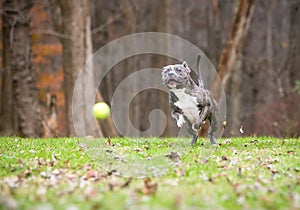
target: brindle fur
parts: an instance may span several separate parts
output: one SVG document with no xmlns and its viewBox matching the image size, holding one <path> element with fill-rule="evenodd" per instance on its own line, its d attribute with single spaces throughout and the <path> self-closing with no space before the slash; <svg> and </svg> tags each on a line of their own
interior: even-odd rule
<svg viewBox="0 0 300 210">
<path fill-rule="evenodd" d="M 202 78 L 198 78 L 199 84 L 198 86 L 192 79 L 190 75 L 191 71 L 186 62 L 184 62 L 181 64 L 170 65 L 163 68 L 162 77 L 163 82 L 170 89 L 169 100 L 170 106 L 172 110 L 172 116 L 177 122 L 182 115 L 187 125 L 188 131 L 193 137 L 191 142 L 192 146 L 196 144 L 198 137 L 198 133 L 200 128 L 202 124 L 205 120 L 209 120 L 210 126 L 208 134 L 210 141 L 212 145 L 216 144 L 214 135 L 217 130 L 218 126 L 217 109 L 217 103 L 213 98 L 209 90 L 205 89 L 203 83 L 201 85 Z M 196 98 L 197 106 L 199 112 L 199 116 L 197 116 L 195 121 L 191 121 L 185 116 L 183 111 L 177 106 L 175 104 L 179 99 L 174 92 L 180 89 L 184 90 L 184 93 L 188 95 Z"/>
</svg>

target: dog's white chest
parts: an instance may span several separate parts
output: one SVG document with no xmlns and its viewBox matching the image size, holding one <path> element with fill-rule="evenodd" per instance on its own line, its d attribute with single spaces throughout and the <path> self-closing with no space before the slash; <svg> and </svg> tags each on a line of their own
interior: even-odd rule
<svg viewBox="0 0 300 210">
<path fill-rule="evenodd" d="M 179 100 L 177 102 L 173 103 L 183 111 L 184 116 L 186 116 L 188 120 L 192 123 L 196 121 L 199 115 L 199 110 L 197 106 L 197 101 L 196 97 L 190 95 L 186 93 L 185 94 L 185 89 L 177 89 L 171 91 L 177 96 Z"/>
</svg>

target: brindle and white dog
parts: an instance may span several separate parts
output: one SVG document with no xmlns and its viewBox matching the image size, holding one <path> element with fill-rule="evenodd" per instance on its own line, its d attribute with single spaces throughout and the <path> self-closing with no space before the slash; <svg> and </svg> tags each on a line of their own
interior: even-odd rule
<svg viewBox="0 0 300 210">
<path fill-rule="evenodd" d="M 200 74 L 198 77 L 199 84 L 198 85 L 194 82 L 190 75 L 191 70 L 185 61 L 181 64 L 169 65 L 163 68 L 162 74 L 162 78 L 163 82 L 170 90 L 169 99 L 170 106 L 172 110 L 172 116 L 177 122 L 177 126 L 181 127 L 185 124 L 187 125 L 188 131 L 193 137 L 191 143 L 193 146 L 197 142 L 198 136 L 199 131 L 202 123 L 207 119 L 210 121 L 210 126 L 208 134 L 212 145 L 215 145 L 216 143 L 214 135 L 218 128 L 217 105 L 210 92 L 205 88 Z M 200 57 L 199 55 L 197 63 L 197 67 L 200 73 L 199 65 Z"/>
</svg>

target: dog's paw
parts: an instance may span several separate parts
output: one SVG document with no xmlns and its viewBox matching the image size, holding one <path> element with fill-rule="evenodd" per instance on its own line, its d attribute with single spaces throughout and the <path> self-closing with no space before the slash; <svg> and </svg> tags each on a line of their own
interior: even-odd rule
<svg viewBox="0 0 300 210">
<path fill-rule="evenodd" d="M 177 120 L 177 125 L 178 127 L 182 127 L 185 123 L 184 117 L 181 115 L 180 114 Z"/>
</svg>

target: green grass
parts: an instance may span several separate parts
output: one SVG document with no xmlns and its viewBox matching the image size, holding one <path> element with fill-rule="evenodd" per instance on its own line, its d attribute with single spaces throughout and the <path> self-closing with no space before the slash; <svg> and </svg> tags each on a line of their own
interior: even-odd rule
<svg viewBox="0 0 300 210">
<path fill-rule="evenodd" d="M 29 139 L 0 137 L 0 209 L 168 209 L 300 209 L 300 139 L 277 139 L 269 137 L 259 137 L 220 139 L 220 147 L 211 147 L 206 139 L 200 139 L 196 147 L 190 147 L 188 139 L 164 138 L 133 139 L 115 138 L 108 144 L 107 139 L 96 139 L 92 140 L 71 138 L 51 139 Z M 164 156 L 173 152 L 177 152 L 181 158 L 173 161 Z"/>
</svg>

